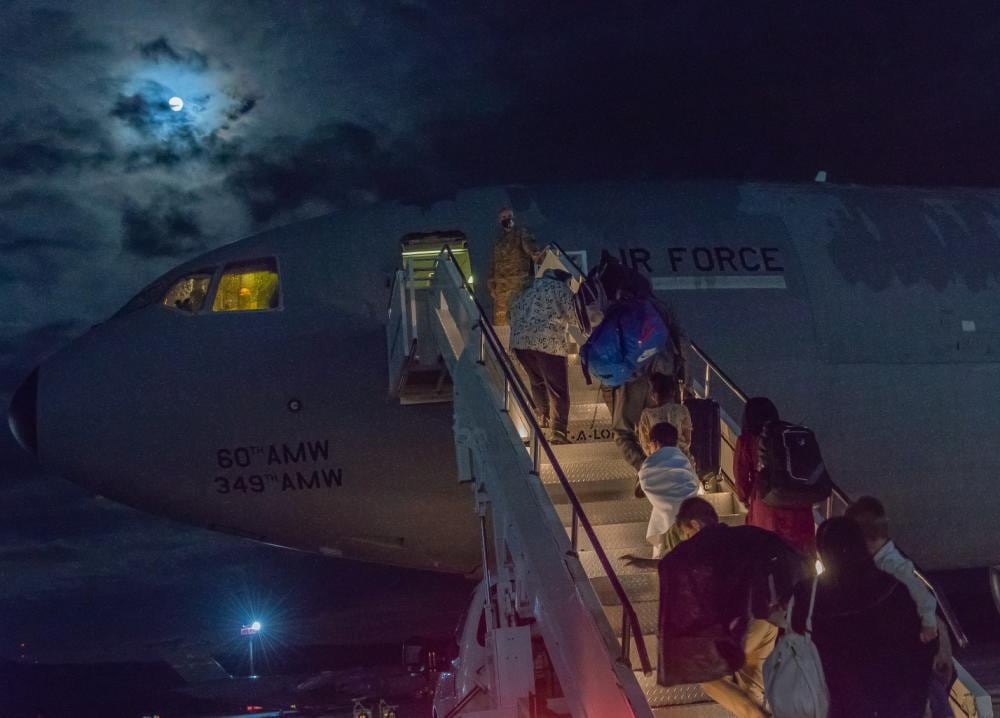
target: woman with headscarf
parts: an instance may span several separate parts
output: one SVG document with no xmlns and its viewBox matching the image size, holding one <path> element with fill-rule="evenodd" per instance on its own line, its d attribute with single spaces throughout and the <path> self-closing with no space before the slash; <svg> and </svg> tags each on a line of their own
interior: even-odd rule
<svg viewBox="0 0 1000 718">
<path fill-rule="evenodd" d="M 817 547 L 824 569 L 818 580 L 812 623 L 812 639 L 818 649 L 830 696 L 829 718 L 921 718 L 924 714 L 936 641 L 926 644 L 920 641 L 920 621 L 912 599 L 904 585 L 875 566 L 859 526 L 848 518 L 837 517 L 822 523 L 817 534 Z M 808 578 L 796 587 L 791 629 L 803 633 L 813 580 Z"/>
<path fill-rule="evenodd" d="M 744 408 L 741 430 L 737 443 L 734 462 L 735 484 L 738 497 L 748 508 L 746 523 L 775 532 L 802 552 L 808 554 L 815 553 L 814 524 L 811 507 L 788 508 L 771 506 L 762 500 L 759 490 L 758 452 L 759 440 L 766 422 L 779 420 L 778 410 L 768 398 L 755 397 L 748 400 Z"/>
</svg>

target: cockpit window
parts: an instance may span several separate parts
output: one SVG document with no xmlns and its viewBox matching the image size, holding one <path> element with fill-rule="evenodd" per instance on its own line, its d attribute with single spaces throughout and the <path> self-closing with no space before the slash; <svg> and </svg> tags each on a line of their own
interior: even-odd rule
<svg viewBox="0 0 1000 718">
<path fill-rule="evenodd" d="M 175 282 L 165 294 L 162 301 L 164 305 L 187 312 L 195 313 L 201 310 L 205 302 L 212 276 L 211 272 L 200 272 L 183 277 Z"/>
<path fill-rule="evenodd" d="M 270 258 L 250 262 L 228 265 L 219 282 L 212 307 L 213 311 L 249 311 L 279 308 L 280 298 L 279 276 L 275 259 Z"/>
</svg>

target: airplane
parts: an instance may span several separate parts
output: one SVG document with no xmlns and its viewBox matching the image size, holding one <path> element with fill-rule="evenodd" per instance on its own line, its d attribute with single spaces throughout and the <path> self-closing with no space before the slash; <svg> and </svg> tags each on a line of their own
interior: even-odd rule
<svg viewBox="0 0 1000 718">
<path fill-rule="evenodd" d="M 184 522 L 261 541 L 342 558 L 472 575 L 482 559 L 470 488 L 457 481 L 451 407 L 446 403 L 402 404 L 387 387 L 386 308 L 395 292 L 394 273 L 426 236 L 467 245 L 470 279 L 481 295 L 501 207 L 510 206 L 542 245 L 556 243 L 586 266 L 608 251 L 648 275 L 658 296 L 672 306 L 687 332 L 746 392 L 772 397 L 784 417 L 814 429 L 833 479 L 850 495 L 879 495 L 891 514 L 895 538 L 926 570 L 1000 565 L 998 472 L 996 396 L 1000 395 L 1000 249 L 1000 193 L 989 190 L 711 182 L 496 187 L 468 190 L 428 206 L 392 202 L 350 209 L 262 232 L 187 261 L 150 283 L 118 312 L 36 367 L 15 392 L 10 405 L 11 430 L 43 466 L 99 495 Z"/>
</svg>

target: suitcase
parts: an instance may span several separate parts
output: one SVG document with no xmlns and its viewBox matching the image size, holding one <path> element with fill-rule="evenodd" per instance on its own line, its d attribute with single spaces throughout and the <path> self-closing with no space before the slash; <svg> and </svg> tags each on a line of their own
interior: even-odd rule
<svg viewBox="0 0 1000 718">
<path fill-rule="evenodd" d="M 684 404 L 691 416 L 692 422 L 692 436 L 691 453 L 695 461 L 698 476 L 703 479 L 707 476 L 713 476 L 719 474 L 721 463 L 721 443 L 720 410 L 718 403 L 710 399 L 700 399 L 692 397 L 685 399 Z"/>
</svg>

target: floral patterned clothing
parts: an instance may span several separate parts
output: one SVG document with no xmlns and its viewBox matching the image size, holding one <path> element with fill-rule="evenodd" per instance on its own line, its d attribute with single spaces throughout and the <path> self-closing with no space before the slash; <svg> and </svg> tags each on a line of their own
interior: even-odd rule
<svg viewBox="0 0 1000 718">
<path fill-rule="evenodd" d="M 577 321 L 572 292 L 566 282 L 543 276 L 535 279 L 532 285 L 519 294 L 510 304 L 508 313 L 511 329 L 510 345 L 512 349 L 532 350 L 558 356 L 566 356 L 568 352 L 567 330 L 570 325 L 577 326 Z"/>
</svg>

